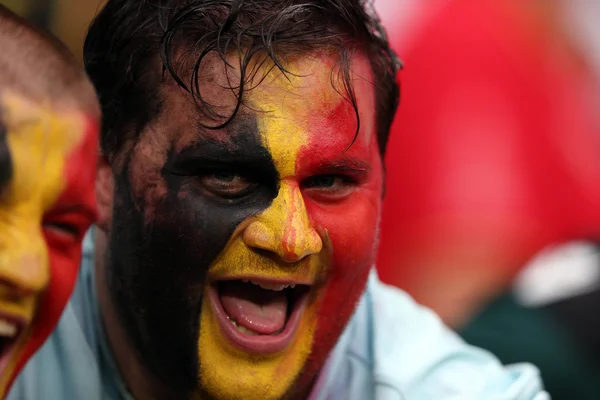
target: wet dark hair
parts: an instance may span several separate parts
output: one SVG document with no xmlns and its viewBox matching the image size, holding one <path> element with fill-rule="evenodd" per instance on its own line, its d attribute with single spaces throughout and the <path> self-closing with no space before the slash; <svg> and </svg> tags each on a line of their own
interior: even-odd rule
<svg viewBox="0 0 600 400">
<path fill-rule="evenodd" d="M 379 147 L 383 157 L 392 121 L 399 101 L 399 88 L 394 79 L 401 63 L 390 48 L 384 29 L 373 9 L 372 0 L 109 0 L 90 27 L 84 46 L 85 67 L 97 90 L 103 113 L 101 144 L 104 153 L 109 159 L 117 153 L 125 142 L 138 136 L 141 131 L 160 111 L 160 84 L 167 73 L 183 88 L 192 94 L 205 112 L 220 122 L 206 128 L 218 128 L 228 123 L 239 108 L 246 85 L 253 72 L 248 70 L 250 63 L 261 65 L 266 59 L 256 61 L 256 57 L 267 57 L 275 67 L 287 73 L 282 57 L 322 48 L 333 48 L 341 55 L 337 70 L 347 99 L 352 103 L 358 116 L 350 69 L 352 54 L 361 50 L 368 58 L 372 67 L 375 89 L 375 106 Z M 201 95 L 198 74 L 202 62 L 209 53 L 216 52 L 223 60 L 232 50 L 241 53 L 241 80 L 233 85 L 239 101 L 233 115 L 220 116 Z M 187 84 L 177 71 L 181 70 L 177 64 L 182 51 L 196 55 L 191 80 Z"/>
</svg>

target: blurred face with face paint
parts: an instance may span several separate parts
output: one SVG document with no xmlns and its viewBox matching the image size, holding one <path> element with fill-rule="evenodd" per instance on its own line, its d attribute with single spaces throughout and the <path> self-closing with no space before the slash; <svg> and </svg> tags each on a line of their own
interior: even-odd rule
<svg viewBox="0 0 600 400">
<path fill-rule="evenodd" d="M 81 240 L 97 214 L 94 195 L 95 156 L 97 149 L 97 106 L 93 89 L 83 74 L 62 47 L 3 8 L 0 8 L 0 44 L 4 51 L 0 58 L 0 399 L 4 396 L 17 373 L 53 330 L 73 289 L 81 255 Z M 35 66 L 32 53 L 41 58 Z M 26 74 L 37 74 L 26 79 Z"/>
</svg>

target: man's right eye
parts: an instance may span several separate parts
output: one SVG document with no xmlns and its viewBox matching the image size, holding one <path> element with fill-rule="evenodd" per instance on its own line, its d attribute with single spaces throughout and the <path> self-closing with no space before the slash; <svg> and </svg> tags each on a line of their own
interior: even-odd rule
<svg viewBox="0 0 600 400">
<path fill-rule="evenodd" d="M 248 180 L 247 178 L 234 172 L 215 172 L 213 173 L 205 174 L 199 178 L 202 186 L 211 193 L 217 196 L 229 199 L 233 199 L 242 197 L 248 194 L 255 188 L 257 184 Z"/>
</svg>

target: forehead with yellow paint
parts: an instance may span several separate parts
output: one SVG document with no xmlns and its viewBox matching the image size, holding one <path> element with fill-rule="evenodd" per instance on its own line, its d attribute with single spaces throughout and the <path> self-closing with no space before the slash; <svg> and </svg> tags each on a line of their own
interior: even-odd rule
<svg viewBox="0 0 600 400">
<path fill-rule="evenodd" d="M 300 57 L 290 57 L 285 64 L 286 72 L 264 65 L 255 76 L 261 78 L 260 84 L 247 92 L 245 99 L 247 108 L 256 113 L 259 130 L 264 144 L 270 151 L 282 178 L 295 174 L 296 170 L 292 162 L 297 160 L 297 153 L 301 148 L 314 145 L 314 141 L 321 140 L 325 143 L 335 135 L 335 144 L 346 139 L 346 147 L 340 147 L 338 156 L 354 142 L 359 120 L 363 121 L 358 140 L 363 147 L 369 145 L 375 132 L 373 105 L 374 101 L 371 69 L 367 59 L 358 52 L 351 65 L 350 82 L 355 97 L 358 114 L 351 103 L 350 96 L 345 86 L 337 57 L 327 52 L 316 52 Z"/>
<path fill-rule="evenodd" d="M 69 157 L 81 144 L 87 129 L 87 120 L 79 113 L 58 113 L 48 105 L 33 102 L 13 92 L 6 91 L 0 94 L 0 123 L 2 130 L 0 141 L 0 163 L 3 169 L 0 191 L 0 335 L 4 338 L 0 351 L 0 393 L 4 390 L 12 372 L 32 332 L 38 297 L 47 290 L 50 280 L 50 259 L 52 250 L 48 248 L 48 232 L 43 229 L 47 214 L 53 210 L 68 187 L 67 171 Z M 93 204 L 83 201 L 79 205 L 89 217 L 79 224 L 88 226 L 94 213 Z M 64 247 L 70 241 L 63 238 L 58 240 Z M 85 177 L 89 171 L 82 167 L 79 172 Z M 85 196 L 85 188 L 79 187 L 81 198 Z M 65 269 L 65 276 L 72 275 Z"/>
</svg>

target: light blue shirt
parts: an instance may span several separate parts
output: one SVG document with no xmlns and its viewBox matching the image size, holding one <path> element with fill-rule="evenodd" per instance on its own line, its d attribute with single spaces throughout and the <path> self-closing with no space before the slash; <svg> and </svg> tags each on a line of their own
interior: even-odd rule
<svg viewBox="0 0 600 400">
<path fill-rule="evenodd" d="M 381 283 L 374 271 L 355 313 L 331 355 L 313 390 L 309 400 L 546 400 L 550 398 L 543 390 L 537 368 L 527 364 L 504 367 L 488 352 L 468 345 L 442 324 L 435 314 L 417 304 L 404 292 Z M 106 342 L 100 321 L 93 274 L 93 239 L 89 234 L 85 242 L 80 275 L 76 288 L 56 330 L 23 371 L 8 396 L 8 400 L 107 400 L 130 399 Z"/>
</svg>

